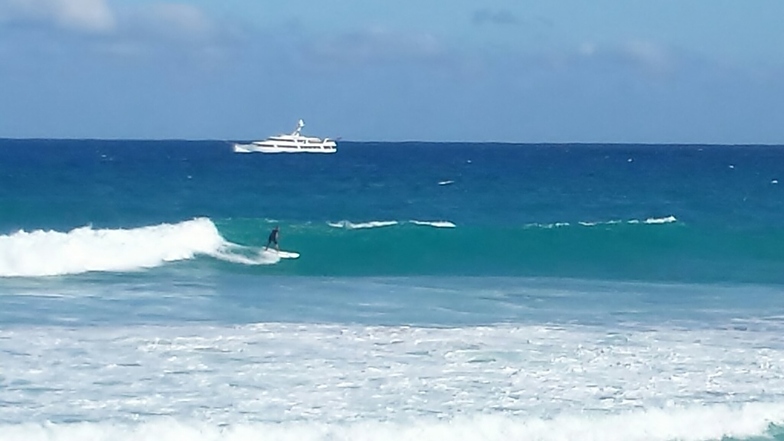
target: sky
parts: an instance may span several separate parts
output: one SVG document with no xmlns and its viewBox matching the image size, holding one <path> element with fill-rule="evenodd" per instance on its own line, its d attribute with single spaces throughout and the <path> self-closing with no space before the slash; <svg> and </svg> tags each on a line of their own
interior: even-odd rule
<svg viewBox="0 0 784 441">
<path fill-rule="evenodd" d="M 784 1 L 780 0 L 349 0 L 199 0 L 176 2 L 149 0 L 0 0 L 0 138 L 202 139 L 249 140 L 292 131 L 300 118 L 306 121 L 304 134 L 356 141 L 447 141 L 537 143 L 641 143 L 784 144 Z"/>
</svg>

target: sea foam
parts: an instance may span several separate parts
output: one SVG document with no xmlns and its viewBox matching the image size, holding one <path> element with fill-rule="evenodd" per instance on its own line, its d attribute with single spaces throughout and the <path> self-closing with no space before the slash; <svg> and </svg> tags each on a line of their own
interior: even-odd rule
<svg viewBox="0 0 784 441">
<path fill-rule="evenodd" d="M 0 393 L 0 423 L 92 421 L 138 422 L 166 414 L 181 421 L 199 420 L 232 425 L 251 421 L 287 424 L 294 428 L 306 421 L 330 425 L 357 422 L 427 422 L 430 416 L 445 420 L 488 414 L 513 417 L 512 426 L 543 425 L 543 436 L 519 436 L 506 439 L 612 439 L 612 430 L 643 428 L 661 435 L 660 439 L 685 439 L 679 428 L 699 426 L 700 430 L 723 428 L 697 439 L 721 439 L 721 435 L 737 435 L 742 427 L 752 427 L 748 433 L 762 434 L 767 423 L 784 424 L 784 380 L 779 326 L 751 330 L 634 326 L 614 329 L 589 326 L 475 326 L 444 329 L 402 326 L 320 325 L 297 323 L 262 323 L 250 325 L 124 326 L 44 327 L 0 330 L 0 351 L 4 356 L 3 376 L 11 381 Z M 544 437 L 569 425 L 584 436 Z M 0 441 L 7 432 L 0 429 Z"/>
<path fill-rule="evenodd" d="M 73 441 L 89 439 L 99 441 L 149 441 L 165 439 L 174 439 L 182 441 L 246 441 L 262 439 L 272 441 L 325 441 L 330 440 L 353 441 L 430 441 L 454 439 L 465 440 L 505 441 L 511 439 L 553 441 L 572 439 L 617 441 L 666 441 L 670 440 L 703 441 L 728 438 L 741 439 L 769 437 L 772 421 L 780 421 L 784 408 L 783 404 L 764 404 L 760 403 L 734 407 L 720 405 L 707 407 L 643 410 L 624 414 L 606 415 L 564 415 L 551 419 L 547 419 L 495 414 L 457 417 L 453 419 L 421 418 L 406 422 L 358 421 L 348 423 L 300 422 L 278 423 L 246 422 L 235 424 L 217 424 L 208 422 L 161 417 L 134 423 L 116 423 L 112 422 L 55 424 L 0 424 L 0 438 L 4 441 Z"/>
<path fill-rule="evenodd" d="M 337 222 L 328 222 L 328 225 L 335 228 L 354 229 L 363 229 L 387 227 L 401 225 L 401 222 L 397 221 L 374 221 L 355 223 L 345 220 Z M 456 226 L 452 221 L 431 221 L 411 220 L 407 223 L 420 226 L 427 226 L 439 228 L 455 228 Z"/>
<path fill-rule="evenodd" d="M 632 225 L 644 224 L 651 225 L 658 225 L 678 222 L 677 218 L 672 215 L 659 218 L 653 217 L 642 220 L 636 219 L 624 220 L 592 221 L 579 221 L 575 224 L 584 227 L 589 227 L 615 225 L 623 224 L 624 223 Z M 557 222 L 555 223 L 534 223 L 525 225 L 524 228 L 543 228 L 548 229 L 573 226 L 571 222 Z"/>
<path fill-rule="evenodd" d="M 210 219 L 198 218 L 174 224 L 163 224 L 130 229 L 94 229 L 89 226 L 77 228 L 67 232 L 36 230 L 31 232 L 21 231 L 8 235 L 0 235 L 0 277 L 30 277 L 75 274 L 93 271 L 130 271 L 160 266 L 165 263 L 192 259 L 198 255 L 209 255 L 219 259 L 246 264 L 275 263 L 268 257 L 247 257 L 237 253 L 238 246 L 227 242 Z"/>
<path fill-rule="evenodd" d="M 427 221 L 411 220 L 410 222 L 413 224 L 423 226 L 429 226 L 439 228 L 454 228 L 457 226 L 453 222 L 449 221 Z"/>
<path fill-rule="evenodd" d="M 332 227 L 338 228 L 351 229 L 363 229 L 385 227 L 396 225 L 399 223 L 396 221 L 373 221 L 357 223 L 353 223 L 347 220 L 343 220 L 338 222 L 329 222 L 328 225 Z"/>
</svg>

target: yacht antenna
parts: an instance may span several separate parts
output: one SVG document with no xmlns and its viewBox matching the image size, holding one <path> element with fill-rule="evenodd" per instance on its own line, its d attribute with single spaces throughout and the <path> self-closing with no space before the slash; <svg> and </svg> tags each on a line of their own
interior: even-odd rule
<svg viewBox="0 0 784 441">
<path fill-rule="evenodd" d="M 297 128 L 293 134 L 293 135 L 297 136 L 301 134 L 300 133 L 301 130 L 304 126 L 304 122 L 301 118 L 298 122 L 298 124 Z"/>
</svg>

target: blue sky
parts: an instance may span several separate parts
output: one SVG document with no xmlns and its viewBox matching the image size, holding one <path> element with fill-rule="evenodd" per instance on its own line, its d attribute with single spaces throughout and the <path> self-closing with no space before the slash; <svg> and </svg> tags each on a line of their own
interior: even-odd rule
<svg viewBox="0 0 784 441">
<path fill-rule="evenodd" d="M 354 140 L 401 141 L 405 140 L 535 142 L 748 143 L 784 144 L 784 3 L 780 0 L 647 0 L 478 1 L 474 0 L 289 0 L 276 2 L 252 0 L 202 0 L 176 3 L 153 0 L 0 0 L 0 137 L 184 139 L 253 139 L 291 130 L 300 117 L 306 121 L 305 133 Z"/>
</svg>

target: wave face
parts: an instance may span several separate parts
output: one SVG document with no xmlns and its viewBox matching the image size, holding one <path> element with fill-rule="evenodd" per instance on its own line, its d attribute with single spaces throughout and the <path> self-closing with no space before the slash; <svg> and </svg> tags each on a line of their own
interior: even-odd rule
<svg viewBox="0 0 784 441">
<path fill-rule="evenodd" d="M 400 276 L 423 275 L 560 277 L 698 282 L 743 282 L 784 283 L 784 275 L 775 269 L 784 265 L 784 250 L 776 245 L 784 241 L 784 231 L 754 232 L 697 229 L 679 222 L 674 215 L 643 219 L 541 223 L 509 227 L 459 226 L 449 221 L 401 221 L 389 220 L 310 223 L 274 223 L 282 227 L 281 249 L 301 253 L 301 259 L 281 262 L 276 253 L 264 251 L 267 233 L 273 222 L 264 219 L 224 220 L 213 221 L 207 218 L 127 229 L 97 229 L 83 227 L 64 232 L 38 230 L 30 232 L 20 231 L 0 237 L 0 277 L 33 277 L 73 274 L 96 271 L 122 272 L 142 270 L 185 261 L 208 260 L 225 265 L 256 268 L 262 273 L 276 274 L 346 276 Z"/>
<path fill-rule="evenodd" d="M 89 271 L 128 271 L 180 262 L 185 267 L 220 261 L 206 267 L 224 269 L 244 265 L 261 274 L 330 275 L 509 275 L 652 280 L 784 282 L 781 244 L 784 237 L 784 187 L 771 183 L 780 179 L 784 148 L 751 146 L 656 146 L 440 144 L 405 143 L 399 144 L 343 143 L 338 155 L 234 155 L 229 144 L 208 142 L 56 141 L 0 141 L 0 276 L 35 276 L 72 274 Z M 297 261 L 276 262 L 273 255 L 258 254 L 272 225 L 267 218 L 283 224 L 283 249 L 302 253 Z"/>
<path fill-rule="evenodd" d="M 516 227 L 465 226 L 446 221 L 432 222 L 414 222 L 389 220 L 293 224 L 282 225 L 282 245 L 284 249 L 300 252 L 303 256 L 297 261 L 264 269 L 280 274 L 361 276 L 372 275 L 554 276 L 559 277 L 710 282 L 722 281 L 783 283 L 784 275 L 775 269 L 784 264 L 784 250 L 776 245 L 784 240 L 784 230 L 753 232 L 696 228 L 678 221 L 674 215 L 641 219 L 529 224 Z M 262 221 L 242 223 L 220 221 L 219 230 L 229 239 L 260 246 L 269 226 Z"/>
</svg>

